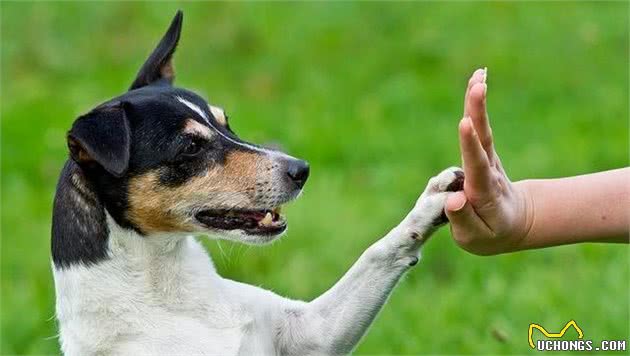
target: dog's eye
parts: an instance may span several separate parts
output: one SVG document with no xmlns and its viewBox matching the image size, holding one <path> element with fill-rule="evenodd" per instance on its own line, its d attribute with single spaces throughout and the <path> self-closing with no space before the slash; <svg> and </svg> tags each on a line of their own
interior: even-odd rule
<svg viewBox="0 0 630 356">
<path fill-rule="evenodd" d="M 203 148 L 203 144 L 204 143 L 199 140 L 193 140 L 187 144 L 183 149 L 181 152 L 181 155 L 190 157 L 198 155 L 202 150 Z"/>
</svg>

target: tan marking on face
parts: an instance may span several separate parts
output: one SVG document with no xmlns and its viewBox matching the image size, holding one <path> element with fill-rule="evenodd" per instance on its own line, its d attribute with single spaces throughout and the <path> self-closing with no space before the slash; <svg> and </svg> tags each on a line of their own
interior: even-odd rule
<svg viewBox="0 0 630 356">
<path fill-rule="evenodd" d="M 185 133 L 192 134 L 203 137 L 208 139 L 213 136 L 213 132 L 207 127 L 203 125 L 195 120 L 191 119 L 187 119 L 184 128 L 183 132 Z"/>
<path fill-rule="evenodd" d="M 159 184 L 159 180 L 157 172 L 151 172 L 144 175 L 131 179 L 129 187 L 129 201 L 130 207 L 127 215 L 128 219 L 136 225 L 143 233 L 182 231 L 192 231 L 191 226 L 181 217 L 175 212 L 169 209 L 177 204 L 177 197 L 171 189 L 163 187 Z"/>
<path fill-rule="evenodd" d="M 256 184 L 261 167 L 268 163 L 266 159 L 262 159 L 260 154 L 247 152 L 233 151 L 226 156 L 225 164 L 208 170 L 204 175 L 193 177 L 185 183 L 176 187 L 163 186 L 159 181 L 159 171 L 152 171 L 137 177 L 131 178 L 129 182 L 129 209 L 127 215 L 128 219 L 144 233 L 165 232 L 191 232 L 203 230 L 197 225 L 193 214 L 203 209 L 242 208 L 240 209 L 254 208 L 252 205 L 255 198 Z"/>
<path fill-rule="evenodd" d="M 226 164 L 224 167 L 224 173 L 225 177 L 233 182 L 232 184 L 236 184 L 238 189 L 254 189 L 257 178 L 261 169 L 264 164 L 261 159 L 261 155 L 257 153 L 237 151 L 232 151 L 226 158 Z"/>
<path fill-rule="evenodd" d="M 215 106 L 209 105 L 209 108 L 216 121 L 223 126 L 227 126 L 227 119 L 225 115 L 224 110 L 220 108 Z"/>
</svg>

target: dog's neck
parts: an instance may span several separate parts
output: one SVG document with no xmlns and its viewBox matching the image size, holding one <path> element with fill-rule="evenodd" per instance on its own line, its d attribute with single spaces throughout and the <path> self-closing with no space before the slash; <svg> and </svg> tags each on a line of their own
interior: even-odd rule
<svg viewBox="0 0 630 356">
<path fill-rule="evenodd" d="M 203 248 L 194 238 L 179 234 L 159 234 L 144 236 L 132 229 L 124 228 L 117 224 L 104 207 L 98 196 L 77 165 L 70 161 L 64 168 L 58 186 L 53 215 L 52 250 L 58 305 L 70 305 L 84 311 L 93 307 L 114 307 L 126 300 L 132 304 L 154 299 L 164 303 L 181 299 L 180 291 L 190 289 L 190 284 L 199 283 L 199 276 L 208 276 L 210 281 L 216 273 L 209 257 Z"/>
<path fill-rule="evenodd" d="M 112 218 L 106 215 L 106 222 L 108 230 L 107 257 L 93 264 L 76 263 L 68 266 L 53 268 L 56 294 L 56 314 L 63 337 L 81 346 L 75 354 L 117 354 L 106 348 L 139 333 L 152 335 L 158 333 L 165 337 L 174 331 L 169 328 L 178 327 L 176 320 L 192 320 L 203 316 L 220 325 L 225 325 L 227 309 L 219 307 L 223 300 L 220 279 L 203 247 L 192 237 L 177 235 L 143 236 L 132 230 L 122 228 L 116 224 Z"/>
<path fill-rule="evenodd" d="M 146 266 L 154 265 L 158 263 L 171 263 L 178 260 L 184 248 L 186 238 L 186 234 L 163 234 L 141 235 L 134 230 L 123 228 L 115 222 L 113 218 L 106 211 L 106 224 L 109 232 L 108 239 L 108 255 L 109 259 L 127 261 Z"/>
<path fill-rule="evenodd" d="M 114 255 L 124 252 L 141 254 L 146 257 L 153 254 L 157 256 L 173 252 L 178 246 L 177 242 L 181 240 L 185 235 L 181 234 L 157 234 L 150 236 L 142 236 L 132 229 L 128 228 L 122 228 L 112 217 L 107 210 L 93 183 L 86 176 L 82 169 L 73 160 L 68 160 L 63 169 L 58 183 L 53 212 L 51 250 L 54 264 L 57 268 L 61 268 L 79 264 L 89 266 L 114 257 L 124 257 Z M 122 249 L 117 251 L 118 247 Z"/>
<path fill-rule="evenodd" d="M 241 342 L 242 327 L 251 323 L 251 316 L 243 311 L 239 303 L 234 303 L 233 291 L 225 288 L 225 281 L 218 275 L 210 258 L 203 247 L 194 237 L 177 234 L 156 234 L 148 236 L 120 226 L 108 213 L 90 187 L 80 176 L 76 166 L 70 162 L 64 169 L 56 196 L 53 226 L 53 269 L 56 297 L 56 314 L 65 351 L 71 354 L 118 354 L 107 347 L 141 335 L 154 337 L 165 342 L 196 344 L 200 339 L 208 343 L 205 348 L 223 344 L 238 349 Z M 181 341 L 186 337 L 192 337 L 190 341 Z M 147 347 L 154 343 L 145 340 Z M 234 354 L 234 350 L 223 354 Z M 63 248 L 76 249 L 68 251 Z"/>
</svg>

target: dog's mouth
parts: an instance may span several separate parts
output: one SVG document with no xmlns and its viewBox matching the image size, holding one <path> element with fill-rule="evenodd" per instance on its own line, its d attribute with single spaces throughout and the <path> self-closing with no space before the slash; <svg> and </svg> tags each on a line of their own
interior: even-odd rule
<svg viewBox="0 0 630 356">
<path fill-rule="evenodd" d="M 196 220 L 208 228 L 223 230 L 227 231 L 232 230 L 241 230 L 250 235 L 276 235 L 281 233 L 286 229 L 287 225 L 285 218 L 280 214 L 281 208 L 277 207 L 272 209 L 255 210 L 233 209 L 229 210 L 225 209 L 213 209 L 203 210 L 194 215 Z"/>
</svg>

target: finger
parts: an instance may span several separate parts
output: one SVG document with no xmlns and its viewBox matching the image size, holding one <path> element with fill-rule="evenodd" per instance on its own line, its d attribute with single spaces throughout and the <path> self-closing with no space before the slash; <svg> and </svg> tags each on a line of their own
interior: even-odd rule
<svg viewBox="0 0 630 356">
<path fill-rule="evenodd" d="M 464 116 L 471 116 L 467 113 L 466 109 L 470 90 L 475 84 L 485 82 L 486 76 L 485 69 L 477 69 L 472 75 L 470 79 L 469 80 L 465 94 L 464 105 Z"/>
<path fill-rule="evenodd" d="M 466 195 L 461 191 L 450 194 L 445 204 L 445 213 L 451 225 L 451 231 L 453 239 L 466 250 L 473 250 L 474 247 L 486 241 L 493 236 L 491 231 L 482 219 L 477 215 L 472 206 L 467 200 Z"/>
<path fill-rule="evenodd" d="M 466 93 L 466 95 L 469 91 L 475 84 L 480 83 L 484 83 L 486 79 L 486 69 L 484 68 L 479 68 L 474 71 L 469 79 L 467 86 Z"/>
<path fill-rule="evenodd" d="M 462 156 L 462 163 L 465 174 L 464 189 L 467 193 L 469 197 L 481 197 L 488 196 L 491 191 L 491 174 L 489 161 L 486 153 L 481 145 L 480 141 L 472 124 L 472 120 L 467 116 L 461 120 L 459 127 L 460 143 L 460 148 Z"/>
<path fill-rule="evenodd" d="M 491 163 L 495 154 L 493 146 L 492 130 L 489 123 L 486 106 L 486 99 L 487 85 L 484 83 L 478 83 L 471 88 L 468 101 L 467 110 L 470 114 L 474 128 L 478 135 L 483 148 L 486 151 Z"/>
<path fill-rule="evenodd" d="M 470 89 L 476 84 L 485 81 L 485 69 L 476 69 L 471 76 L 468 82 L 468 83 L 465 94 L 464 103 L 464 116 L 469 116 L 466 110 Z"/>
<path fill-rule="evenodd" d="M 455 213 L 463 208 L 467 201 L 466 194 L 462 191 L 457 191 L 449 195 L 446 201 L 445 206 L 445 212 L 451 212 Z"/>
</svg>

